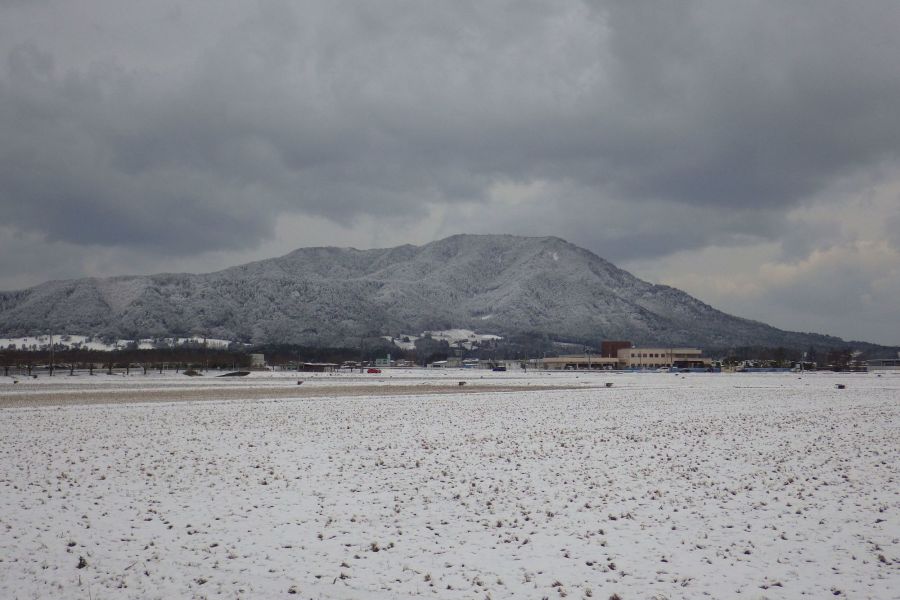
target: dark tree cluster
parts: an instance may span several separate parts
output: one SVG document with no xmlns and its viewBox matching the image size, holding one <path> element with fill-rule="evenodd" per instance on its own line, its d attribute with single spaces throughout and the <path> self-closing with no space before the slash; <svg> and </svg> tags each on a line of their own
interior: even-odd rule
<svg viewBox="0 0 900 600">
<path fill-rule="evenodd" d="M 51 362 L 51 349 L 31 350 L 0 350 L 0 364 L 5 374 L 18 373 L 36 374 L 40 372 L 68 373 L 83 372 L 130 372 L 135 369 L 140 372 L 172 370 L 242 369 L 250 366 L 250 357 L 246 352 L 195 347 L 183 347 L 159 349 L 138 349 L 134 348 L 106 351 L 83 349 L 69 349 L 61 346 L 53 349 Z"/>
</svg>

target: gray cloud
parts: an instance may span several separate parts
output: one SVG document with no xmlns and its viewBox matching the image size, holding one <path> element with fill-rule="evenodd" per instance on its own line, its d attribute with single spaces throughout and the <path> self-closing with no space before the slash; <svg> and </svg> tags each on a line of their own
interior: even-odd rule
<svg viewBox="0 0 900 600">
<path fill-rule="evenodd" d="M 60 65 L 38 37 L 7 48 L 7 73 L 2 83 L 4 155 L 2 200 L 19 226 L 65 240 L 119 244 L 128 240 L 169 251 L 254 244 L 272 228 L 273 215 L 293 209 L 345 221 L 356 212 L 420 211 L 422 202 L 480 201 L 490 184 L 502 179 L 572 181 L 595 189 L 598 197 L 703 206 L 710 210 L 788 207 L 804 200 L 833 175 L 895 155 L 900 140 L 898 43 L 894 34 L 900 19 L 896 3 L 759 6 L 695 2 L 662 7 L 624 3 L 561 6 L 555 3 L 430 6 L 400 2 L 371 8 L 337 3 L 294 5 L 273 3 L 219 26 L 214 10 L 195 26 L 206 29 L 207 47 L 187 44 L 173 77 L 134 47 L 120 57 L 118 37 Z M 213 220 L 215 232 L 188 236 L 180 223 Z M 166 25 L 155 24 L 154 43 L 168 43 Z"/>
<path fill-rule="evenodd" d="M 528 1 L 428 3 L 285 2 L 163 1 L 122 9 L 112 0 L 78 2 L 0 2 L 0 200 L 5 230 L 86 249 L 117 248 L 160 257 L 186 257 L 218 251 L 251 251 L 276 235 L 278 221 L 299 215 L 327 219 L 348 230 L 390 216 L 430 224 L 441 213 L 440 231 L 498 231 L 563 235 L 612 259 L 659 257 L 712 245 L 733 246 L 765 240 L 784 241 L 786 255 L 812 252 L 841 227 L 822 222 L 794 231 L 783 217 L 799 207 L 827 201 L 835 180 L 897 162 L 900 149 L 900 5 L 893 1 L 733 2 L 702 0 L 674 3 Z M 527 199 L 508 203 L 496 195 L 503 186 L 534 187 Z"/>
<path fill-rule="evenodd" d="M 885 228 L 888 240 L 896 250 L 900 251 L 900 197 L 896 197 L 897 204 L 893 212 L 885 219 Z"/>
</svg>

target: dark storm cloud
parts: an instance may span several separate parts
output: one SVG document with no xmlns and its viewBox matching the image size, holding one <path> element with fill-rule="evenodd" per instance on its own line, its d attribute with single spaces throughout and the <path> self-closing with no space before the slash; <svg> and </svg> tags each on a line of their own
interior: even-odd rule
<svg viewBox="0 0 900 600">
<path fill-rule="evenodd" d="M 900 136 L 900 118 L 894 104 L 900 95 L 900 67 L 888 57 L 899 46 L 891 31 L 900 23 L 897 3 L 878 3 L 803 2 L 797 3 L 672 3 L 667 11 L 657 5 L 621 3 L 609 12 L 613 52 L 617 59 L 616 92 L 634 122 L 608 152 L 627 175 L 612 179 L 635 197 L 652 196 L 708 205 L 775 207 L 796 203 L 820 189 L 827 180 L 846 171 L 897 153 Z M 635 140 L 635 155 L 622 155 L 615 148 L 631 146 Z"/>
<path fill-rule="evenodd" d="M 900 253 L 900 193 L 895 192 L 893 208 L 885 218 L 885 230 L 887 233 L 887 241 Z"/>
<path fill-rule="evenodd" d="M 189 253 L 210 249 L 251 247 L 270 233 L 279 214 L 297 211 L 346 223 L 359 214 L 425 215 L 429 206 L 486 202 L 497 182 L 545 181 L 566 193 L 537 199 L 534 205 L 481 221 L 495 230 L 537 231 L 551 218 L 556 230 L 613 257 L 657 254 L 752 237 L 775 238 L 784 232 L 779 215 L 821 191 L 834 176 L 896 158 L 900 142 L 900 41 L 900 6 L 895 2 L 711 2 L 649 3 L 466 2 L 428 3 L 264 2 L 245 9 L 243 3 L 161 3 L 125 14 L 108 3 L 3 4 L 5 66 L 0 85 L 0 204 L 8 226 L 72 243 L 137 246 L 159 253 Z"/>
<path fill-rule="evenodd" d="M 637 201 L 631 198 L 598 202 L 595 188 L 565 185 L 558 188 L 547 190 L 542 194 L 548 201 L 510 205 L 494 204 L 479 208 L 464 217 L 454 213 L 450 219 L 459 231 L 489 233 L 506 228 L 528 235 L 541 235 L 548 231 L 560 232 L 567 240 L 587 248 L 608 259 L 615 261 L 661 256 L 680 251 L 699 249 L 710 245 L 735 246 L 781 237 L 789 228 L 793 235 L 799 226 L 785 221 L 780 211 L 763 211 L 754 206 L 744 207 L 736 206 L 721 210 L 711 210 L 707 207 L 694 204 L 685 204 L 659 199 L 644 199 Z"/>
</svg>

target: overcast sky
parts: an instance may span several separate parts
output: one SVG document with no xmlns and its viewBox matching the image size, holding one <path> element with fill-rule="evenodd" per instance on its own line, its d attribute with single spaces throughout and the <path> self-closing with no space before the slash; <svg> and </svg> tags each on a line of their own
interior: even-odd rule
<svg viewBox="0 0 900 600">
<path fill-rule="evenodd" d="M 17 289 L 50 279 L 166 271 L 208 271 L 310 245 L 377 247 L 426 242 L 460 232 L 556 235 L 581 245 L 648 280 L 674 285 L 725 311 L 794 329 L 900 345 L 900 1 L 604 1 L 246 1 L 0 0 L 0 289 Z"/>
</svg>

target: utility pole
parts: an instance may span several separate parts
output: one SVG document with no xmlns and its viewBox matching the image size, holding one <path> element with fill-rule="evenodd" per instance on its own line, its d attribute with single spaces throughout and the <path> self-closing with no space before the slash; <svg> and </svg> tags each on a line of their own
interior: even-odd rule
<svg viewBox="0 0 900 600">
<path fill-rule="evenodd" d="M 53 377 L 54 363 L 54 357 L 53 338 L 52 329 L 49 334 L 50 346 L 50 366 L 49 375 Z"/>
</svg>

